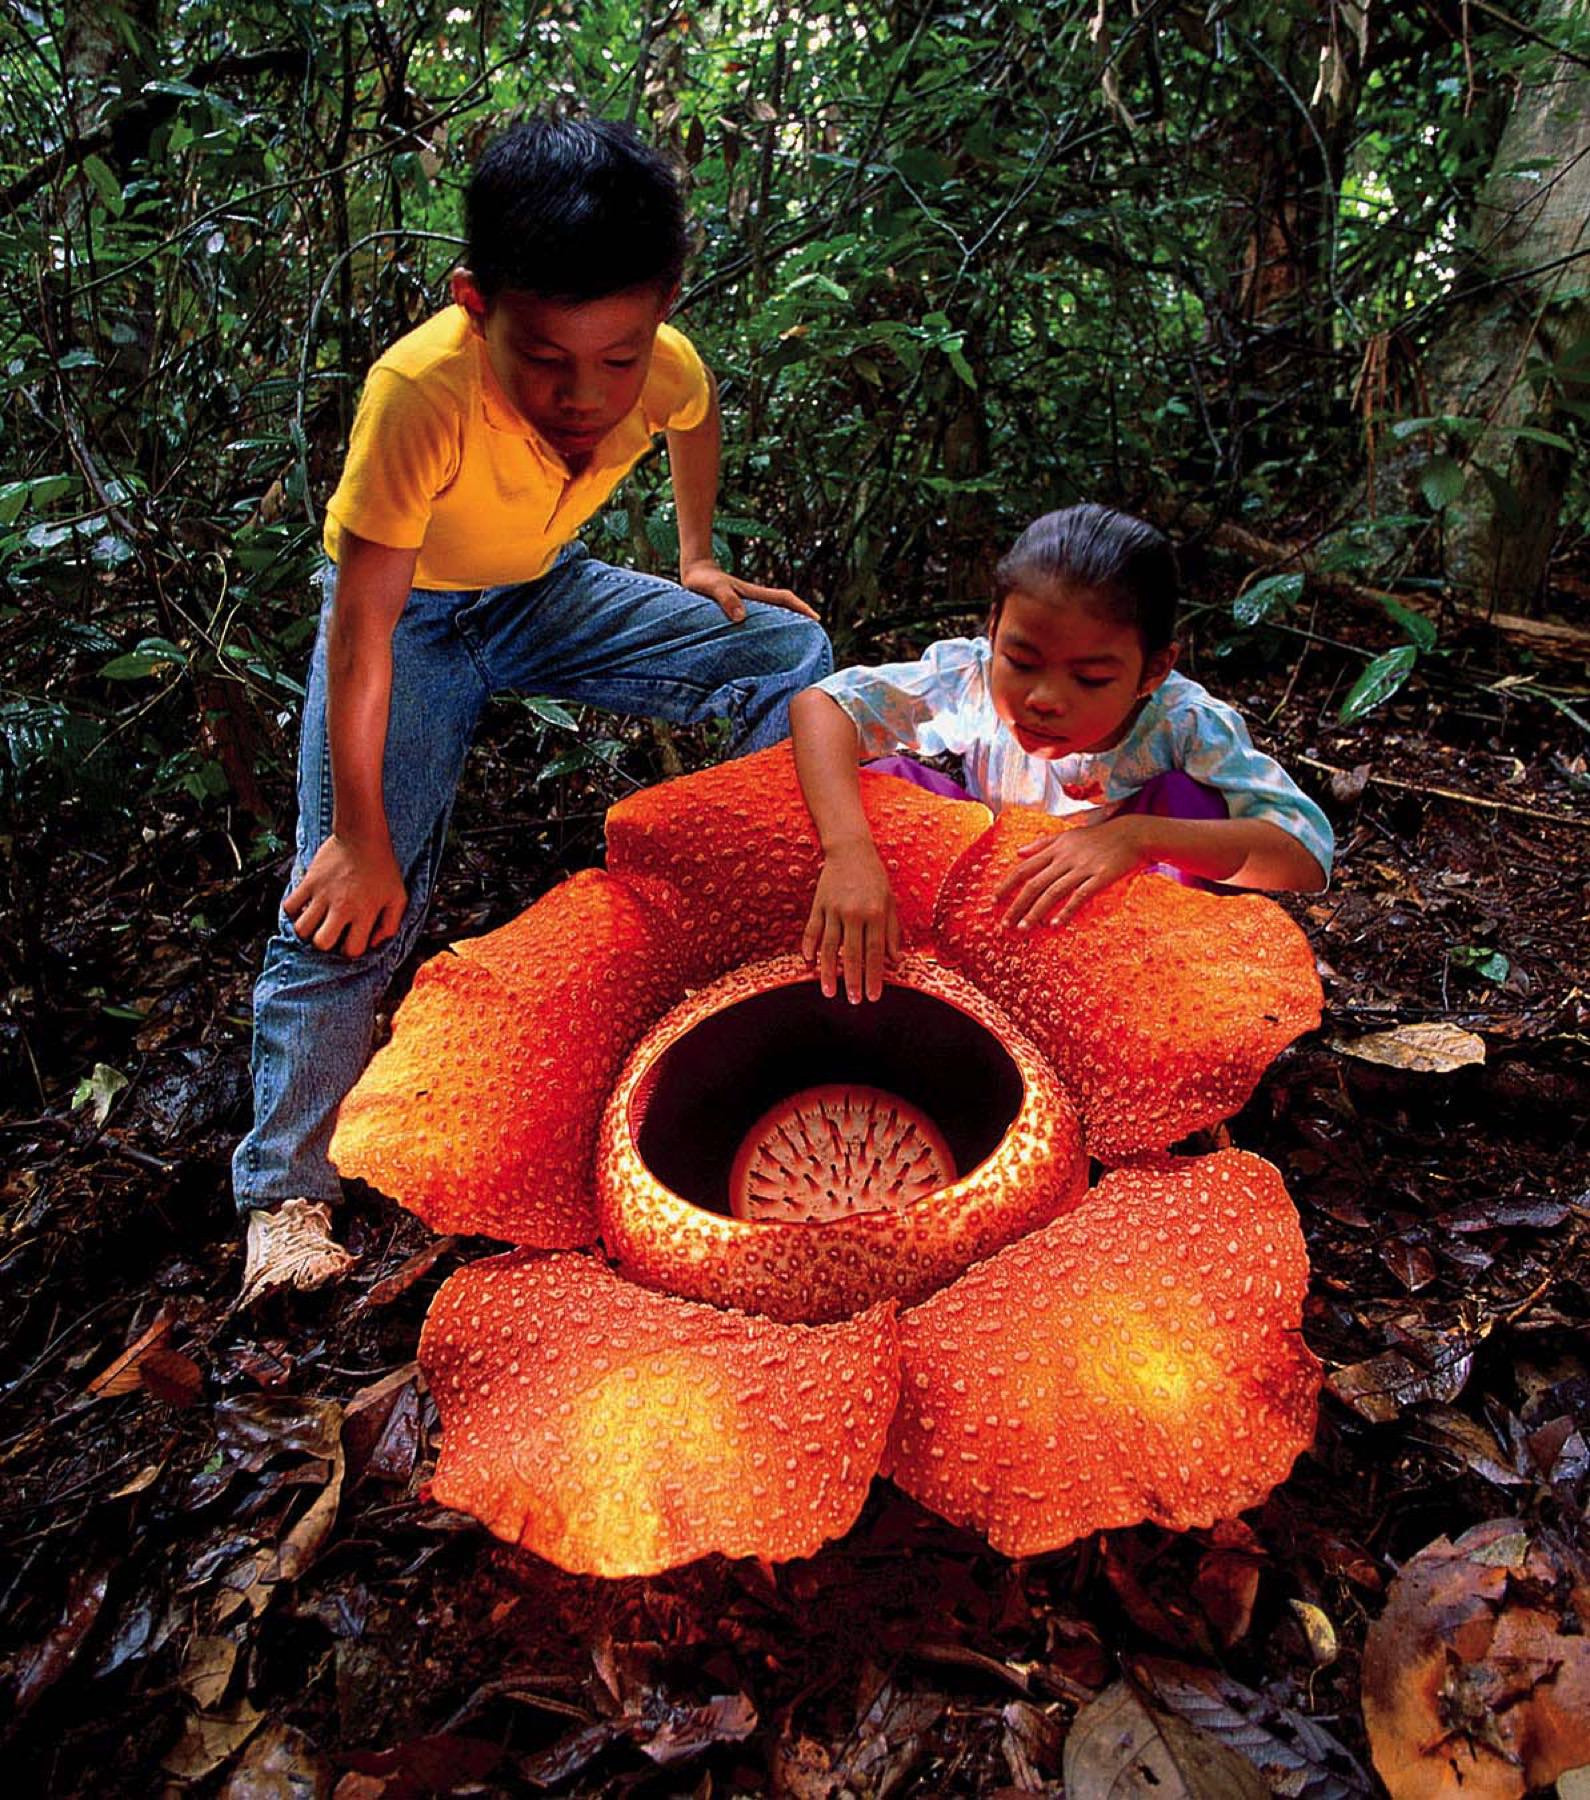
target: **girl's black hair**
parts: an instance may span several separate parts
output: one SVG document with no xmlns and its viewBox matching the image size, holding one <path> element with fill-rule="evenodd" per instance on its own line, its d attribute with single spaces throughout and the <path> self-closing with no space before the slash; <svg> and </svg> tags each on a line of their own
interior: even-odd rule
<svg viewBox="0 0 1590 1800">
<path fill-rule="evenodd" d="M 1029 525 L 995 569 L 996 593 L 989 624 L 990 633 L 996 628 L 1005 596 L 1016 588 L 1039 596 L 1056 586 L 1084 590 L 1100 599 L 1113 619 L 1138 631 L 1145 658 L 1165 649 L 1173 640 L 1179 581 L 1174 551 L 1166 535 L 1136 517 L 1092 502 L 1047 513 Z"/>
<path fill-rule="evenodd" d="M 506 288 L 560 301 L 586 302 L 649 284 L 670 292 L 682 274 L 688 246 L 684 209 L 675 169 L 626 125 L 615 121 L 536 119 L 511 128 L 489 144 L 474 171 L 465 198 L 468 267 L 488 303 Z"/>
</svg>

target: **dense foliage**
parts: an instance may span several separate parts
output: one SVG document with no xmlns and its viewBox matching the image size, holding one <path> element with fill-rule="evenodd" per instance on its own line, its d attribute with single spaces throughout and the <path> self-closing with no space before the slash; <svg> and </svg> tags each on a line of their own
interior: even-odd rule
<svg viewBox="0 0 1590 1800">
<path fill-rule="evenodd" d="M 685 8 L 662 0 L 549 0 L 533 9 L 406 0 L 132 0 L 8 5 L 0 51 L 4 471 L 0 508 L 3 821 L 22 840 L 46 811 L 67 823 L 151 790 L 165 805 L 245 809 L 244 856 L 279 845 L 282 777 L 307 639 L 318 520 L 367 363 L 444 299 L 464 176 L 483 139 L 528 108 L 630 116 L 685 166 L 700 239 L 682 317 L 721 376 L 730 423 L 721 529 L 725 557 L 803 588 L 822 602 L 842 654 L 979 608 L 991 555 L 1037 509 L 1087 495 L 1139 507 L 1195 540 L 1223 522 L 1310 535 L 1322 570 L 1432 569 L 1430 524 L 1461 488 L 1465 422 L 1421 388 L 1417 358 L 1486 267 L 1473 209 L 1516 92 L 1559 56 L 1582 73 L 1590 36 L 1583 4 L 1378 6 L 1353 0 L 1114 6 L 1086 0 Z M 666 485 L 653 467 L 599 523 L 598 552 L 667 568 L 673 544 Z M 1585 390 L 1526 336 L 1520 352 L 1552 425 L 1520 428 L 1567 451 Z M 51 844 L 31 842 L 13 857 L 12 974 L 27 966 Z M 1250 591 L 1236 624 L 1261 627 L 1301 597 L 1302 575 L 1284 572 Z M 1409 498 L 1375 493 L 1375 456 L 1402 442 L 1416 452 Z M 1365 699 L 1398 680 L 1433 630 L 1405 614 L 1409 641 Z M 1582 291 L 1582 264 L 1555 271 L 1552 306 Z M 1563 516 L 1583 521 L 1582 478 Z"/>
</svg>

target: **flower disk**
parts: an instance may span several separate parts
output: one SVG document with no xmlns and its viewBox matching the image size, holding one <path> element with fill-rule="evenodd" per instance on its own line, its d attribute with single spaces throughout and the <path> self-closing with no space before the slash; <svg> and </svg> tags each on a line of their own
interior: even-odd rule
<svg viewBox="0 0 1590 1800">
<path fill-rule="evenodd" d="M 496 1534 L 573 1572 L 617 1576 L 655 1573 L 715 1552 L 783 1559 L 811 1554 L 854 1523 L 878 1461 L 898 1392 L 897 1337 L 891 1305 L 833 1327 L 787 1326 L 660 1297 L 630 1285 L 587 1256 L 537 1257 L 518 1252 L 471 1265 L 450 1278 L 433 1304 L 421 1340 L 420 1359 L 442 1415 L 445 1439 L 431 1494 L 442 1504 L 475 1514 Z"/>
<path fill-rule="evenodd" d="M 591 1168 L 597 1128 L 607 1091 L 636 1038 L 683 990 L 663 922 L 621 884 L 594 870 L 567 880 L 502 929 L 460 944 L 424 964 L 394 1018 L 392 1035 L 342 1106 L 330 1153 L 340 1173 L 368 1181 L 415 1212 L 438 1232 L 482 1233 L 541 1248 L 574 1247 L 595 1239 Z"/>
<path fill-rule="evenodd" d="M 738 964 L 798 949 L 822 864 L 821 850 L 800 793 L 790 746 L 783 744 L 719 767 L 640 791 L 613 807 L 607 816 L 608 867 L 673 919 L 692 985 L 715 978 Z M 890 881 L 907 944 L 930 945 L 934 905 L 941 884 L 958 856 L 986 830 L 993 816 L 979 803 L 950 801 L 893 778 L 863 780 L 862 804 Z"/>
<path fill-rule="evenodd" d="M 1056 1550 L 1088 1532 L 1150 1520 L 1176 1530 L 1209 1524 L 1264 1499 L 1313 1439 L 1319 1368 L 1298 1334 L 1309 1266 L 1296 1216 L 1275 1168 L 1245 1152 L 1172 1160 L 1108 1175 L 1078 1209 L 990 1259 L 901 1319 L 902 1399 L 884 1466 L 897 1484 L 939 1513 L 984 1532 L 995 1547 L 1014 1557 Z"/>
<path fill-rule="evenodd" d="M 943 954 L 1004 1008 L 1053 1063 L 1082 1114 L 1087 1150 L 1107 1162 L 1165 1148 L 1194 1130 L 1213 1125 L 1240 1109 L 1279 1050 L 1319 1021 L 1321 991 L 1307 939 L 1281 908 L 1261 896 L 1210 895 L 1150 874 L 1123 881 L 1086 905 L 1063 926 L 1017 931 L 1004 925 L 993 889 L 1015 863 L 1019 846 L 1054 832 L 1055 820 L 1029 809 L 1013 808 L 959 861 L 943 888 L 936 921 Z"/>
</svg>

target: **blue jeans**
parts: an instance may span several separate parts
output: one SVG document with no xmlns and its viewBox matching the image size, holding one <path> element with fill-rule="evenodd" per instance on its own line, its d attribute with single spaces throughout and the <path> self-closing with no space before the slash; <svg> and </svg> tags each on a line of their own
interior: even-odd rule
<svg viewBox="0 0 1590 1800">
<path fill-rule="evenodd" d="M 341 1188 L 327 1153 L 337 1109 L 372 1053 L 377 1009 L 396 971 L 413 947 L 429 908 L 462 766 L 489 696 L 511 690 L 686 724 L 726 715 L 736 727 L 735 752 L 758 750 L 787 736 L 789 700 L 832 670 L 831 648 L 821 627 L 793 612 L 750 601 L 744 621 L 731 624 L 716 604 L 667 581 L 602 564 L 576 543 L 537 581 L 481 591 L 414 590 L 394 632 L 392 696 L 383 772 L 384 800 L 393 849 L 408 890 L 407 910 L 394 938 L 356 958 L 304 944 L 281 913 L 254 994 L 253 1055 L 254 1124 L 232 1159 L 234 1193 L 240 1210 L 296 1196 L 335 1201 Z M 326 634 L 336 571 L 330 566 L 303 714 L 298 781 L 299 813 L 290 891 L 331 829 L 332 781 L 326 726 Z"/>
</svg>

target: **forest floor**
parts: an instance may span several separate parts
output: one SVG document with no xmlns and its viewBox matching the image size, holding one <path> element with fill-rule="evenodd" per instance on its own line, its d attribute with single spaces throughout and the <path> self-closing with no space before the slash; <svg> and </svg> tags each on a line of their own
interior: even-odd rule
<svg viewBox="0 0 1590 1800">
<path fill-rule="evenodd" d="M 285 869 L 196 809 L 150 807 L 141 836 L 57 859 L 36 990 L 11 997 L 12 1097 L 1 1112 L 0 1265 L 0 1734 L 12 1793 L 143 1795 L 184 1784 L 227 1795 L 493 1793 L 1059 1794 L 1071 1722 L 1124 1674 L 1157 1717 L 1183 1720 L 1179 1767 L 1194 1794 L 1373 1794 L 1359 1680 L 1365 1639 L 1398 1568 L 1428 1543 L 1498 1517 L 1523 1520 L 1582 1598 L 1590 1592 L 1590 1057 L 1590 733 L 1542 691 L 1585 711 L 1583 669 L 1521 665 L 1515 646 L 1454 637 L 1387 706 L 1351 727 L 1334 714 L 1363 659 L 1319 641 L 1267 663 L 1249 651 L 1192 668 L 1234 701 L 1333 814 L 1341 856 L 1328 894 L 1285 901 L 1316 949 L 1327 997 L 1323 1027 L 1279 1058 L 1229 1133 L 1281 1169 L 1300 1212 L 1315 1268 L 1304 1333 L 1328 1372 L 1317 1443 L 1266 1505 L 1213 1532 L 1111 1531 L 1047 1557 L 1011 1562 L 879 1483 L 854 1530 L 814 1558 L 776 1568 L 715 1558 L 662 1578 L 607 1581 L 570 1577 L 423 1499 L 438 1425 L 413 1359 L 427 1304 L 447 1272 L 490 1246 L 450 1240 L 439 1257 L 419 1221 L 366 1192 L 344 1214 L 359 1268 L 337 1288 L 232 1312 L 243 1259 L 226 1162 L 246 1114 L 248 993 Z M 425 952 L 503 921 L 569 870 L 598 860 L 603 805 L 659 770 L 656 741 L 636 726 L 615 772 L 531 785 L 544 730 L 522 707 L 501 706 L 473 762 Z M 1371 1064 L 1337 1046 L 1368 1033 L 1435 1021 L 1476 1035 L 1485 1060 L 1440 1072 Z M 1095 1764 L 1073 1747 L 1072 1794 L 1103 1792 Z M 1373 651 L 1374 627 L 1338 625 Z"/>
</svg>

